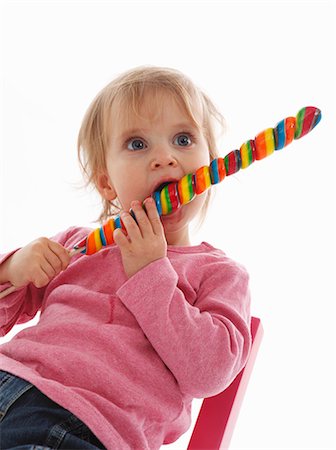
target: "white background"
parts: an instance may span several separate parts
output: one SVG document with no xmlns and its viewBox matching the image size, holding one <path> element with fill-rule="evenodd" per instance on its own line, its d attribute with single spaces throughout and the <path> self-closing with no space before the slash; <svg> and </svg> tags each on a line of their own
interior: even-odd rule
<svg viewBox="0 0 336 450">
<path fill-rule="evenodd" d="M 207 221 L 200 233 L 194 235 L 193 244 L 206 240 L 246 266 L 251 275 L 252 313 L 262 319 L 265 333 L 232 441 L 231 449 L 314 449 L 319 450 L 335 448 L 335 288 L 334 242 L 335 172 L 335 10 L 327 1 L 173 2 L 6 1 L 2 3 L 2 109 L 0 254 L 23 245 L 39 236 L 50 236 L 72 225 L 93 225 L 99 210 L 99 199 L 88 191 L 79 189 L 81 178 L 76 159 L 76 138 L 84 112 L 97 92 L 122 71 L 143 64 L 170 66 L 183 71 L 211 96 L 227 120 L 227 131 L 221 144 L 222 156 L 262 131 L 307 105 L 317 106 L 322 110 L 323 120 L 312 133 L 279 152 L 226 180 L 218 187 Z M 169 448 L 186 449 L 187 435 Z"/>
</svg>

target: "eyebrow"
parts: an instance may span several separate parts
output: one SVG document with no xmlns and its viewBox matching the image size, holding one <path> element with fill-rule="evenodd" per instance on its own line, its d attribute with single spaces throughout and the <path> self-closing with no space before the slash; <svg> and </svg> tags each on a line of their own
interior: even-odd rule
<svg viewBox="0 0 336 450">
<path fill-rule="evenodd" d="M 144 134 L 145 134 L 150 131 L 148 130 L 150 129 L 142 128 L 134 128 L 123 131 L 117 138 L 120 142 L 124 141 L 127 137 L 134 136 Z M 199 131 L 199 127 L 195 124 L 192 122 L 182 122 L 184 123 L 179 123 L 172 126 L 172 129 L 188 130 L 189 129 Z"/>
</svg>

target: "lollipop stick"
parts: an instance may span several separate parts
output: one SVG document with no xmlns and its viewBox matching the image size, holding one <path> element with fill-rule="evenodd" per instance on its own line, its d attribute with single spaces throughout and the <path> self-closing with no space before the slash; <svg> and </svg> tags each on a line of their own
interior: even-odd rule
<svg viewBox="0 0 336 450">
<path fill-rule="evenodd" d="M 14 286 L 11 286 L 6 289 L 0 292 L 0 299 L 4 298 L 5 297 L 11 293 L 17 290 L 18 289 Z"/>
</svg>

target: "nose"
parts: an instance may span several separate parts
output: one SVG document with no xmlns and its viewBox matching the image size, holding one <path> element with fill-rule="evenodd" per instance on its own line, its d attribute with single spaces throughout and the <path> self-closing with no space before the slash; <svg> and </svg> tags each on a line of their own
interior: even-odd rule
<svg viewBox="0 0 336 450">
<path fill-rule="evenodd" d="M 154 156 L 151 162 L 151 167 L 152 169 L 156 169 L 168 166 L 175 167 L 177 167 L 178 164 L 176 159 L 172 152 L 167 149 L 160 148 L 162 149 L 156 149 Z"/>
</svg>

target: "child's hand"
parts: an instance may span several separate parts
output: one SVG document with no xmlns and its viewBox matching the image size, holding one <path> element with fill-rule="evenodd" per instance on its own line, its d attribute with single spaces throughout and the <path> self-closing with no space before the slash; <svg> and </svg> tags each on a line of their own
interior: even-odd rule
<svg viewBox="0 0 336 450">
<path fill-rule="evenodd" d="M 128 212 L 122 211 L 121 217 L 127 232 L 127 237 L 120 228 L 114 231 L 114 237 L 115 243 L 119 246 L 126 275 L 130 278 L 141 269 L 156 260 L 166 256 L 167 252 L 167 244 L 162 223 L 153 199 L 149 198 L 145 200 L 146 212 L 142 207 L 140 202 L 133 202 L 131 206 L 135 214 L 138 224 Z"/>
<path fill-rule="evenodd" d="M 11 282 L 14 287 L 22 287 L 32 282 L 38 288 L 45 286 L 57 275 L 68 266 L 70 259 L 68 251 L 60 244 L 47 238 L 41 237 L 22 248 L 15 253 L 7 260 L 3 264 L 7 280 Z"/>
</svg>

